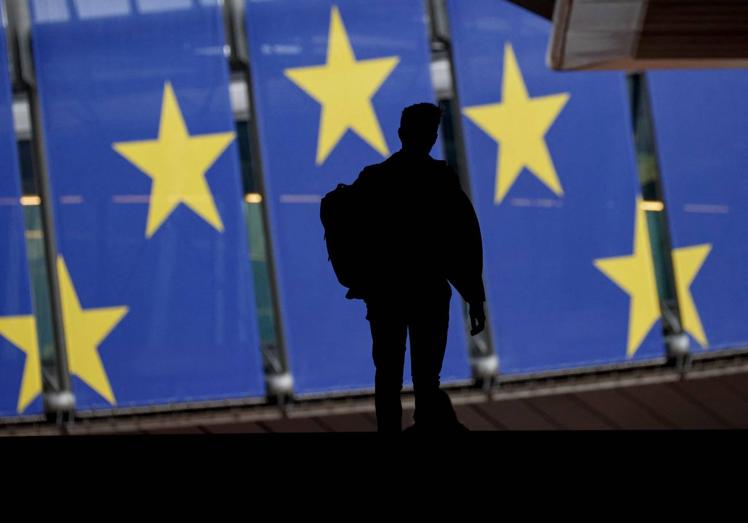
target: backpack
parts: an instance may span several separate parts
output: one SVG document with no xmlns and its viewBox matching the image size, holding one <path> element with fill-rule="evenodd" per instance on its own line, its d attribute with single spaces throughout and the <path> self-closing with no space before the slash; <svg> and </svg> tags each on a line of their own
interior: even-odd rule
<svg viewBox="0 0 748 523">
<path fill-rule="evenodd" d="M 343 286 L 350 289 L 346 295 L 348 299 L 362 298 L 361 289 L 365 283 L 365 233 L 363 223 L 363 199 L 358 189 L 353 186 L 341 183 L 322 198 L 320 206 L 320 218 L 325 232 L 324 237 L 328 254 L 328 259 L 331 263 L 339 283 Z"/>
</svg>

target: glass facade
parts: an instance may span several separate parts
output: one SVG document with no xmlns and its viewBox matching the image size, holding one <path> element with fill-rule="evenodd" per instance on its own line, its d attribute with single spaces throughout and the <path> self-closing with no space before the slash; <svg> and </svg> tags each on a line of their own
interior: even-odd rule
<svg viewBox="0 0 748 523">
<path fill-rule="evenodd" d="M 289 367 L 283 345 L 284 336 L 280 331 L 284 319 L 277 317 L 280 308 L 273 282 L 276 267 L 271 267 L 268 214 L 268 195 L 263 192 L 262 173 L 255 171 L 259 163 L 252 156 L 252 142 L 258 124 L 256 111 L 250 110 L 250 119 L 244 114 L 234 116 L 235 143 L 242 191 L 241 215 L 248 245 L 246 255 L 251 271 L 251 286 L 264 374 L 269 375 L 285 372 Z M 658 162 L 657 147 L 650 95 L 644 75 L 636 74 L 626 78 L 634 144 L 639 187 L 648 230 L 658 295 L 663 312 L 662 330 L 665 335 L 680 332 L 679 308 L 672 260 L 668 216 Z M 48 390 L 56 389 L 55 369 L 56 365 L 51 303 L 49 294 L 50 284 L 47 266 L 39 196 L 39 173 L 35 171 L 37 164 L 34 157 L 35 151 L 30 140 L 20 139 L 18 144 L 26 245 L 44 388 Z M 454 89 L 441 89 L 438 102 L 444 114 L 440 132 L 442 149 L 437 155 L 443 157 L 460 172 L 464 181 L 468 180 L 461 150 L 463 146 L 459 133 L 464 132 L 457 120 L 462 118 Z M 428 47 L 440 61 L 451 59 L 442 41 L 431 35 L 433 45 Z M 279 46 L 262 53 L 294 57 L 294 48 Z M 240 72 L 245 72 L 241 60 L 232 54 L 230 61 L 226 55 L 226 70 L 230 65 Z M 53 9 L 39 12 L 50 19 L 44 23 L 60 23 L 55 17 L 64 15 Z M 453 324 L 464 322 L 466 310 L 460 301 L 461 317 L 453 317 Z M 355 15 L 347 18 L 344 8 L 342 18 L 351 27 L 355 27 Z M 313 33 L 327 38 L 327 25 Z M 290 93 L 297 89 L 290 83 L 283 87 Z M 351 39 L 353 48 L 359 45 L 355 35 Z M 496 346 L 502 343 L 500 334 L 493 342 Z M 157 10 L 138 16 L 149 16 Z M 260 74 L 255 70 L 249 70 L 250 74 Z M 298 96 L 304 104 L 309 100 Z M 284 126 L 293 125 L 285 120 Z M 114 18 L 121 15 L 109 13 Z M 331 19 L 325 14 L 324 21 Z"/>
</svg>

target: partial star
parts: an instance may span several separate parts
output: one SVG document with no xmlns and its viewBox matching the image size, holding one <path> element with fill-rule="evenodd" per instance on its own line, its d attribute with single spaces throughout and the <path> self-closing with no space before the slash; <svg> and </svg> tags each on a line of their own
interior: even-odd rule
<svg viewBox="0 0 748 523">
<path fill-rule="evenodd" d="M 563 190 L 545 141 L 545 135 L 557 118 L 570 97 L 570 93 L 561 93 L 531 98 L 529 96 L 511 44 L 506 42 L 504 52 L 504 66 L 502 82 L 502 102 L 468 107 L 463 110 L 465 116 L 500 145 L 497 155 L 496 184 L 494 202 L 499 205 L 525 167 L 558 196 L 563 196 Z"/>
<path fill-rule="evenodd" d="M 39 351 L 35 319 L 33 315 L 17 316 L 0 317 L 0 336 L 4 337 L 19 349 L 25 353 L 25 363 L 17 405 L 17 413 L 22 413 L 28 406 L 42 391 L 41 371 Z"/>
<path fill-rule="evenodd" d="M 223 132 L 190 136 L 171 83 L 166 82 L 164 87 L 158 139 L 151 140 L 119 142 L 113 144 L 114 149 L 152 179 L 152 185 L 145 237 L 150 239 L 181 202 L 186 205 L 218 231 L 223 231 L 223 224 L 205 177 L 208 170 L 235 138 L 235 132 Z"/>
<path fill-rule="evenodd" d="M 315 163 L 320 166 L 328 157 L 349 128 L 374 149 L 383 156 L 389 155 L 389 151 L 372 104 L 371 100 L 399 62 L 399 57 L 395 56 L 374 59 L 356 60 L 353 50 L 337 6 L 332 6 L 329 31 L 326 64 L 285 69 L 284 74 L 301 89 L 321 105 L 321 112 Z"/>
<path fill-rule="evenodd" d="M 659 317 L 660 313 L 651 247 L 645 212 L 641 207 L 641 198 L 637 198 L 634 243 L 634 255 L 595 260 L 594 265 L 631 296 L 629 319 L 629 331 L 627 345 L 627 357 L 633 357 L 642 341 Z M 691 285 L 704 263 L 712 248 L 710 243 L 673 249 L 673 258 L 676 288 L 683 328 L 687 332 L 704 348 L 708 348 L 708 342 L 690 290 Z"/>
<path fill-rule="evenodd" d="M 122 306 L 83 309 L 81 305 L 66 265 L 62 257 L 58 257 L 57 266 L 62 306 L 62 313 L 69 370 L 110 403 L 115 404 L 116 400 L 98 350 L 99 346 L 128 312 L 128 307 Z"/>
<path fill-rule="evenodd" d="M 641 198 L 637 198 L 633 254 L 629 255 L 594 260 L 595 266 L 630 296 L 629 317 L 626 354 L 628 358 L 633 357 L 646 336 L 661 315 L 656 283 L 650 239 L 645 212 L 641 206 Z"/>
<path fill-rule="evenodd" d="M 708 346 L 708 341 L 690 290 L 691 285 L 704 263 L 712 248 L 711 244 L 702 244 L 681 248 L 673 249 L 673 258 L 676 287 L 680 312 L 684 330 L 690 334 L 705 350 Z"/>
</svg>

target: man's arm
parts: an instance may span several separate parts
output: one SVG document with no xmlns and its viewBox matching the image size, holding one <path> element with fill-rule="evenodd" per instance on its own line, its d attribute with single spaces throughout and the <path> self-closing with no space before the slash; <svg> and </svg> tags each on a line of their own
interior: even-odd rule
<svg viewBox="0 0 748 523">
<path fill-rule="evenodd" d="M 451 232 L 450 236 L 457 252 L 452 253 L 452 263 L 450 281 L 469 305 L 469 313 L 471 321 L 471 336 L 483 331 L 485 324 L 485 316 L 483 304 L 485 300 L 485 293 L 482 276 L 483 264 L 483 256 L 482 239 L 479 222 L 471 201 L 460 186 L 458 177 L 454 170 L 448 169 L 449 200 L 452 207 L 450 224 Z"/>
</svg>

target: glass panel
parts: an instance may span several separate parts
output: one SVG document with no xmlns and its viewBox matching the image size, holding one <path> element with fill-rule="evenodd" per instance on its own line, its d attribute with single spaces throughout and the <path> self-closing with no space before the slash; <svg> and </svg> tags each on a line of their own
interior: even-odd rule
<svg viewBox="0 0 748 523">
<path fill-rule="evenodd" d="M 430 78 L 429 51 L 423 3 L 394 0 L 371 2 L 312 0 L 301 3 L 296 1 L 248 2 L 246 19 L 252 79 L 267 201 L 278 279 L 280 307 L 283 315 L 284 337 L 298 393 L 309 393 L 372 387 L 374 372 L 371 356 L 371 337 L 363 302 L 345 300 L 346 290 L 338 283 L 328 259 L 319 214 L 319 199 L 339 183 L 352 183 L 365 165 L 381 162 L 400 147 L 397 131 L 402 108 L 413 103 L 435 100 Z M 453 297 L 448 346 L 442 373 L 443 381 L 469 378 L 460 300 Z M 321 107 L 314 89 L 300 79 L 306 71 L 320 71 L 327 66 L 330 75 L 317 87 L 331 90 L 330 100 L 347 100 L 334 115 Z M 324 124 L 354 115 L 358 116 L 335 131 Z M 442 155 L 440 144 L 431 151 L 436 158 Z M 371 92 L 355 89 L 369 84 Z"/>
<path fill-rule="evenodd" d="M 748 103 L 744 100 L 748 85 L 748 70 L 693 70 L 689 71 L 660 71 L 647 74 L 658 156 L 672 241 L 674 278 L 682 326 L 697 351 L 743 347 L 748 343 L 748 325 L 745 320 L 748 309 L 748 216 L 745 204 L 748 194 L 746 167 L 748 163 L 748 145 L 744 138 L 748 132 Z"/>
<path fill-rule="evenodd" d="M 639 197 L 629 103 L 624 75 L 617 73 L 550 72 L 545 61 L 551 23 L 506 0 L 452 0 L 447 2 L 454 64 L 473 200 L 484 232 L 485 268 L 489 313 L 502 374 L 517 374 L 603 365 L 663 357 L 663 347 L 658 296 L 645 213 L 637 204 Z"/>
<path fill-rule="evenodd" d="M 43 410 L 42 399 L 42 386 L 38 340 L 29 280 L 26 247 L 24 237 L 24 214 L 21 202 L 21 188 L 17 145 L 13 125 L 11 109 L 12 103 L 6 45 L 6 32 L 0 24 L 0 156 L 3 160 L 0 166 L 0 259 L 0 416 L 14 416 L 22 414 L 39 414 Z"/>
<path fill-rule="evenodd" d="M 140 1 L 134 9 L 108 11 L 106 16 L 83 16 L 80 9 L 68 9 L 64 20 L 49 14 L 63 12 L 64 0 L 37 0 L 32 3 L 32 32 L 48 169 L 54 198 L 58 256 L 57 262 L 67 346 L 74 389 L 80 409 L 101 409 L 259 396 L 264 388 L 251 273 L 234 121 L 231 112 L 222 14 L 218 3 Z"/>
</svg>

